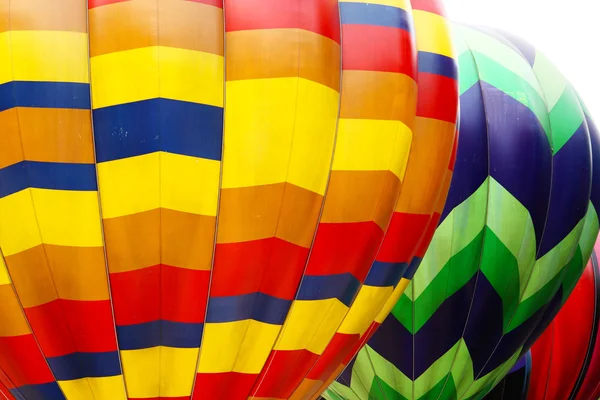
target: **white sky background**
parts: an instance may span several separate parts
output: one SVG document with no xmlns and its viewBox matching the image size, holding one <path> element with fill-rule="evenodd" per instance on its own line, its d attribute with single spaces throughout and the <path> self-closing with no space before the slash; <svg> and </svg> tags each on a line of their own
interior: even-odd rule
<svg viewBox="0 0 600 400">
<path fill-rule="evenodd" d="M 545 54 L 571 82 L 585 103 L 597 126 L 600 126 L 600 0 L 444 0 L 449 18 L 455 21 L 498 28 L 512 33 L 525 39 Z"/>
</svg>

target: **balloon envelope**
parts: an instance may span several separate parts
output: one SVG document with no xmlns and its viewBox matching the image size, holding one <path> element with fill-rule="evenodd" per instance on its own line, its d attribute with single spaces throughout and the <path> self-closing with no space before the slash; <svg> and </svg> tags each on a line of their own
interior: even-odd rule
<svg viewBox="0 0 600 400">
<path fill-rule="evenodd" d="M 351 356 L 390 298 L 388 311 L 412 277 L 439 217 L 450 181 L 458 98 L 454 61 L 447 56 L 438 74 L 435 49 L 451 52 L 444 20 L 435 16 L 436 2 L 415 0 L 414 5 L 429 10 L 413 16 L 410 1 L 365 2 L 326 0 L 18 0 L 0 0 L 0 293 L 0 392 L 19 399 L 59 400 L 182 399 L 310 398 L 318 393 L 346 356 Z M 421 66 L 434 69 L 420 83 L 418 107 L 415 25 L 437 24 L 437 30 L 421 30 L 433 54 Z"/>
<path fill-rule="evenodd" d="M 583 271 L 598 233 L 598 208 L 600 204 L 600 137 L 572 87 L 549 60 L 527 43 L 511 35 L 487 29 L 456 25 L 454 42 L 459 60 L 460 108 L 460 133 L 455 169 L 447 202 L 430 246 L 413 280 L 390 314 L 368 343 L 324 395 L 328 399 L 404 398 L 409 399 L 479 399 L 491 390 L 526 352 L 549 324 L 569 295 Z"/>
</svg>

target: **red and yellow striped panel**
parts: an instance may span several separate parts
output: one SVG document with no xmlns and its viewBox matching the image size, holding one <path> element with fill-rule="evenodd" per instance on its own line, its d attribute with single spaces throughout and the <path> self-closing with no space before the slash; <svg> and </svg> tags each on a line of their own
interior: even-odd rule
<svg viewBox="0 0 600 400">
<path fill-rule="evenodd" d="M 34 398 L 43 400 L 60 399 L 64 397 L 49 368 L 30 329 L 15 292 L 3 258 L 0 258 L 0 313 L 2 320 L 0 327 L 0 390 L 10 399 L 16 397 L 20 399 L 30 399 Z"/>
<path fill-rule="evenodd" d="M 302 277 L 320 216 L 331 167 L 340 99 L 340 49 L 339 14 L 336 0 L 226 0 L 225 4 L 226 64 L 224 153 L 217 241 L 205 327 L 194 394 L 195 399 L 246 399 L 258 378 L 276 341 Z"/>
<path fill-rule="evenodd" d="M 449 182 L 447 168 L 453 141 L 457 99 L 455 73 L 444 20 L 435 0 L 412 0 L 193 0 L 0 0 L 0 60 L 0 105 L 0 245 L 7 267 L 0 269 L 0 388 L 18 399 L 176 400 L 309 399 L 355 352 L 406 285 L 427 245 Z"/>
<path fill-rule="evenodd" d="M 299 399 L 314 398 L 334 380 L 389 312 L 407 286 L 424 254 L 442 212 L 450 182 L 456 148 L 456 128 L 458 101 L 457 67 L 441 2 L 437 0 L 412 0 L 412 16 L 414 20 L 418 53 L 418 71 L 417 80 L 419 91 L 412 147 L 403 185 L 390 225 L 375 261 L 349 312 L 323 354 L 294 394 Z"/>
<path fill-rule="evenodd" d="M 398 198 L 411 145 L 413 120 L 416 106 L 416 50 L 413 43 L 413 32 L 409 3 L 397 0 L 381 4 L 370 4 L 363 2 L 340 2 L 339 7 L 342 26 L 342 90 L 340 114 L 332 171 L 323 211 L 305 273 L 280 335 L 266 365 L 251 392 L 251 397 L 288 399 L 326 348 L 348 311 L 375 258 Z"/>
<path fill-rule="evenodd" d="M 215 231 L 219 184 L 223 117 L 223 6 L 215 1 L 156 0 L 102 1 L 89 1 L 91 91 L 100 198 L 116 326 L 128 399 L 178 399 L 191 397 L 204 322 Z"/>
<path fill-rule="evenodd" d="M 37 358 L 37 342 L 47 360 L 38 364 L 40 377 L 30 384 L 49 384 L 34 397 L 49 400 L 63 395 L 70 399 L 124 399 L 125 391 L 115 336 L 113 315 L 109 298 L 99 210 L 90 113 L 86 11 L 86 0 L 60 0 L 49 2 L 41 0 L 1 1 L 0 48 L 0 123 L 4 139 L 0 148 L 0 246 L 13 284 L 35 339 L 23 329 L 5 343 L 14 342 L 0 352 L 13 358 L 16 366 L 29 357 Z M 19 386 L 37 378 L 35 374 L 14 386 Z M 60 389 L 48 382 L 57 381 Z M 46 374 L 47 365 L 53 374 Z M 10 379 L 18 380 L 9 372 Z"/>
</svg>

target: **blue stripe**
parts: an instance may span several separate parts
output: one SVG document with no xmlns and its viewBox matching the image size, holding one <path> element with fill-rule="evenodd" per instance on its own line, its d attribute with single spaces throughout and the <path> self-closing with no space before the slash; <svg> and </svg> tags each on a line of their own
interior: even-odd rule
<svg viewBox="0 0 600 400">
<path fill-rule="evenodd" d="M 0 112 L 9 109 L 16 107 L 62 108 L 79 109 L 90 109 L 90 99 L 89 84 L 80 83 L 50 82 L 12 81 L 0 85 Z"/>
<path fill-rule="evenodd" d="M 418 71 L 421 72 L 434 74 L 447 77 L 456 80 L 458 79 L 458 67 L 455 59 L 442 55 L 434 53 L 420 51 L 418 54 Z"/>
<path fill-rule="evenodd" d="M 378 287 L 386 287 L 390 286 L 395 287 L 398 283 L 403 275 L 408 270 L 408 263 L 391 263 L 375 261 L 372 266 L 365 280 L 364 284 L 366 285 Z"/>
<path fill-rule="evenodd" d="M 258 292 L 249 294 L 237 296 L 219 297 L 212 297 L 209 299 L 208 308 L 206 319 L 206 323 L 214 323 L 240 321 L 250 319 L 266 323 L 279 325 L 283 324 L 288 311 L 291 304 L 291 300 L 280 299 L 263 293 Z"/>
<path fill-rule="evenodd" d="M 413 278 L 419 266 L 422 261 L 422 258 L 415 256 L 414 256 L 405 272 L 404 273 L 403 277 L 409 280 Z"/>
<path fill-rule="evenodd" d="M 319 300 L 336 298 L 349 308 L 354 298 L 360 287 L 360 281 L 348 272 L 343 274 L 329 275 L 304 276 L 300 289 L 297 296 L 297 300 Z"/>
<path fill-rule="evenodd" d="M 48 363 L 57 381 L 80 379 L 87 377 L 104 377 L 120 375 L 121 373 L 118 351 L 113 352 L 91 353 L 76 352 L 63 356 L 47 358 Z"/>
<path fill-rule="evenodd" d="M 59 163 L 47 162 L 23 161 L 4 168 L 0 169 L 0 198 L 10 195 L 30 187 L 34 188 L 60 190 L 95 191 L 97 187 L 95 164 L 89 164 Z"/>
<path fill-rule="evenodd" d="M 93 111 L 94 121 L 94 132 L 97 162 L 103 162 L 162 151 L 220 161 L 223 130 L 223 108 L 200 104 L 159 98 L 103 108 Z"/>
<path fill-rule="evenodd" d="M 119 346 L 121 350 L 133 350 L 163 346 L 178 348 L 195 348 L 199 347 L 203 329 L 203 324 L 199 323 L 182 323 L 163 320 L 140 324 L 124 326 L 117 326 L 117 331 Z"/>
<path fill-rule="evenodd" d="M 362 3 L 351 3 L 339 2 L 342 24 L 350 24 L 367 25 L 387 27 L 403 29 L 409 31 L 410 29 L 409 14 L 403 9 L 395 7 L 383 5 Z"/>
<path fill-rule="evenodd" d="M 16 399 L 29 400 L 33 399 L 38 400 L 66 400 L 56 381 L 51 383 L 39 384 L 25 385 L 15 389 L 10 390 L 13 395 Z"/>
</svg>

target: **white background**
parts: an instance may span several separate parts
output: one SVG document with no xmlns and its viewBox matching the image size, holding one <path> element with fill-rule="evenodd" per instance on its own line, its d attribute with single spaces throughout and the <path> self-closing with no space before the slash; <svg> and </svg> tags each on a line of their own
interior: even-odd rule
<svg viewBox="0 0 600 400">
<path fill-rule="evenodd" d="M 498 28 L 516 34 L 531 43 L 548 56 L 574 86 L 587 106 L 597 125 L 600 126 L 600 0 L 444 0 L 449 19 L 461 22 Z"/>
</svg>

